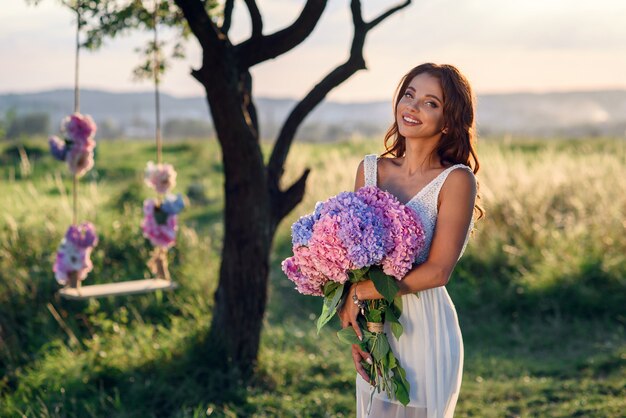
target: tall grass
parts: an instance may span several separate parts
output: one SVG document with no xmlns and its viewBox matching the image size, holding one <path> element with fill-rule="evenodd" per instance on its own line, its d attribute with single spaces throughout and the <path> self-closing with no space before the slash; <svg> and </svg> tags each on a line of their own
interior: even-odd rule
<svg viewBox="0 0 626 418">
<path fill-rule="evenodd" d="M 313 209 L 315 202 L 343 190 L 352 189 L 356 167 L 364 154 L 381 152 L 379 142 L 365 141 L 334 144 L 296 144 L 287 161 L 285 185 L 296 179 L 306 166 L 312 169 L 304 202 L 281 224 L 275 240 L 270 281 L 270 297 L 262 338 L 259 367 L 253 381 L 246 381 L 213 361 L 206 336 L 211 317 L 212 294 L 216 286 L 221 238 L 222 182 L 220 152 L 214 141 L 170 142 L 164 149 L 165 160 L 174 164 L 179 172 L 177 189 L 194 197 L 183 213 L 178 245 L 170 255 L 172 275 L 181 286 L 176 292 L 78 302 L 59 299 L 51 267 L 56 248 L 70 220 L 70 180 L 62 166 L 48 157 L 43 139 L 18 145 L 0 144 L 0 384 L 0 416 L 117 416 L 121 417 L 278 416 L 352 416 L 354 412 L 354 372 L 349 355 L 329 328 L 317 336 L 311 320 L 319 310 L 318 299 L 298 295 L 279 270 L 279 263 L 290 251 L 289 226 L 297 217 Z M 620 416 L 626 406 L 625 280 L 626 271 L 626 143 L 620 140 L 552 141 L 507 141 L 495 139 L 480 142 L 481 169 L 478 176 L 486 217 L 477 223 L 473 238 L 448 287 L 458 310 L 466 346 L 466 366 L 457 416 L 503 417 L 532 416 Z M 97 167 L 80 182 L 79 218 L 97 223 L 100 242 L 93 255 L 94 269 L 87 282 L 100 283 L 147 277 L 146 263 L 151 248 L 139 231 L 142 199 L 149 195 L 141 180 L 146 161 L 155 157 L 152 143 L 117 141 L 98 144 Z"/>
</svg>

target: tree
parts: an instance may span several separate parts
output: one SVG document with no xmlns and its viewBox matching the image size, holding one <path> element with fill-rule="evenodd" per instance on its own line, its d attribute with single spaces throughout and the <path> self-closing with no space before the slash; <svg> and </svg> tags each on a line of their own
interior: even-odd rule
<svg viewBox="0 0 626 418">
<path fill-rule="evenodd" d="M 234 45 L 228 37 L 235 0 L 219 3 L 213 0 L 173 0 L 179 8 L 171 9 L 168 0 L 157 0 L 161 23 L 180 26 L 182 37 L 192 34 L 199 42 L 203 51 L 202 66 L 190 72 L 204 87 L 218 140 L 222 150 L 225 179 L 224 237 L 219 280 L 209 338 L 212 350 L 219 358 L 245 372 L 251 371 L 256 362 L 263 316 L 266 308 L 270 248 L 279 223 L 303 198 L 309 169 L 305 169 L 297 181 L 284 187 L 280 184 L 285 162 L 298 128 L 307 116 L 331 91 L 358 71 L 366 68 L 363 49 L 367 34 L 386 18 L 409 5 L 412 0 L 407 0 L 387 10 L 369 22 L 363 20 L 360 0 L 351 0 L 352 23 L 354 30 L 349 59 L 330 72 L 292 109 L 279 133 L 266 166 L 259 143 L 259 125 L 252 93 L 252 77 L 249 71 L 253 66 L 286 53 L 304 41 L 316 26 L 327 4 L 326 0 L 307 0 L 296 20 L 286 28 L 270 34 L 264 34 L 262 16 L 255 0 L 244 0 L 252 22 L 252 32 L 249 39 Z M 84 16 L 91 16 L 91 24 L 86 20 L 89 35 L 88 46 L 97 47 L 105 36 L 114 36 L 130 27 L 151 28 L 150 12 L 137 0 L 120 7 L 112 0 L 93 0 L 85 3 L 78 0 Z M 143 68 L 150 69 L 147 63 Z"/>
</svg>

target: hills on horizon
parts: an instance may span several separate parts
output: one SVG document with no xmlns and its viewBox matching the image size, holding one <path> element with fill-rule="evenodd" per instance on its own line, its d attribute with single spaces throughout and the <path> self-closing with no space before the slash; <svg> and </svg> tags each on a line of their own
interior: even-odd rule
<svg viewBox="0 0 626 418">
<path fill-rule="evenodd" d="M 520 136 L 551 137 L 626 136 L 626 90 L 604 90 L 543 93 L 482 94 L 477 96 L 477 124 L 480 135 L 485 136 L 510 134 Z M 383 135 L 392 120 L 391 101 L 375 101 L 359 103 L 324 101 L 306 118 L 297 135 L 299 140 L 320 141 L 329 141 L 354 137 L 369 137 Z M 120 136 L 149 138 L 154 135 L 154 92 L 135 92 L 123 93 L 84 89 L 81 93 L 81 110 L 93 116 L 99 126 L 106 127 L 106 131 Z M 36 113 L 44 113 L 48 115 L 53 132 L 55 124 L 73 110 L 73 89 L 57 89 L 31 93 L 14 93 L 0 94 L 0 120 L 9 112 L 21 116 Z M 205 97 L 178 97 L 161 93 L 161 122 L 168 126 L 188 126 L 194 123 L 209 135 L 211 131 L 211 119 Z M 297 103 L 295 99 L 279 99 L 258 97 L 256 101 L 262 138 L 274 138 L 290 111 Z"/>
</svg>

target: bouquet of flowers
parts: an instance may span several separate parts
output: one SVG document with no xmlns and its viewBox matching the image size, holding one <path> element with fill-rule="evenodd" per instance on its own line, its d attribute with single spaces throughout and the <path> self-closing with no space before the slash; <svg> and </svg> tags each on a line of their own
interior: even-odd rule
<svg viewBox="0 0 626 418">
<path fill-rule="evenodd" d="M 93 167 L 94 163 L 94 156 L 93 152 L 96 144 L 94 138 L 97 129 L 96 125 L 91 116 L 75 113 L 62 120 L 61 129 L 64 139 L 54 136 L 49 137 L 49 144 L 52 155 L 58 160 L 66 162 L 71 173 L 79 177 L 83 175 Z"/>
<path fill-rule="evenodd" d="M 90 257 L 92 249 L 96 246 L 98 241 L 94 225 L 87 221 L 79 226 L 71 225 L 67 231 L 57 251 L 56 260 L 53 269 L 57 282 L 62 285 L 70 284 L 73 287 L 78 287 L 80 281 L 84 280 L 93 267 Z"/>
<path fill-rule="evenodd" d="M 300 293 L 325 297 L 322 312 L 317 322 L 318 331 L 332 318 L 348 290 L 347 282 L 355 283 L 370 278 L 384 299 L 367 301 L 362 310 L 363 318 L 359 317 L 364 339 L 360 342 L 351 327 L 338 332 L 340 340 L 352 344 L 358 344 L 372 355 L 373 365 L 363 364 L 374 381 L 374 386 L 378 391 L 385 390 L 390 399 L 394 397 L 405 405 L 409 402 L 409 385 L 403 369 L 391 350 L 387 337 L 383 330 L 383 323 L 388 322 L 395 337 L 399 338 L 403 331 L 399 320 L 402 310 L 401 298 L 396 296 L 399 289 L 397 281 L 401 280 L 412 267 L 418 253 L 425 245 L 424 229 L 417 215 L 392 195 L 373 186 L 366 186 L 355 192 L 344 192 L 317 204 L 313 213 L 302 217 L 292 225 L 293 256 L 283 260 L 282 269 Z"/>
</svg>

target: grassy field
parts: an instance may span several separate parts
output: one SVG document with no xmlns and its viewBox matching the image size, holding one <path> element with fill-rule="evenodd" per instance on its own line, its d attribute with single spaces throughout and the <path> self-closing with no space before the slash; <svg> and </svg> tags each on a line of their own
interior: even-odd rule
<svg viewBox="0 0 626 418">
<path fill-rule="evenodd" d="M 319 299 L 298 295 L 279 269 L 280 261 L 290 253 L 289 227 L 296 218 L 312 210 L 316 202 L 342 190 L 352 189 L 355 170 L 363 155 L 382 151 L 378 140 L 331 144 L 296 144 L 288 160 L 286 182 L 296 178 L 305 166 L 312 168 L 305 200 L 280 226 L 273 251 L 269 302 L 262 339 L 258 372 L 248 381 L 215 365 L 203 347 L 211 317 L 212 294 L 216 286 L 221 241 L 222 179 L 220 150 L 214 141 L 189 141 L 166 144 L 164 161 L 173 163 L 179 172 L 177 191 L 190 194 L 190 204 L 183 214 L 178 246 L 170 253 L 172 275 L 181 287 L 174 292 L 77 302 L 60 300 L 51 267 L 57 245 L 71 220 L 71 181 L 63 166 L 48 156 L 45 140 L 0 144 L 0 416 L 57 417 L 222 417 L 346 417 L 354 415 L 354 369 L 348 352 L 328 326 L 318 337 L 312 320 L 321 308 Z M 626 406 L 626 141 L 606 139 L 578 141 L 493 140 L 480 142 L 481 169 L 478 176 L 486 218 L 478 223 L 469 246 L 447 287 L 459 313 L 466 349 L 463 384 L 456 417 L 623 417 Z M 103 283 L 147 277 L 149 245 L 140 233 L 141 201 L 151 193 L 141 182 L 146 161 L 156 158 L 153 143 L 138 141 L 99 142 L 95 168 L 80 183 L 79 218 L 93 221 L 98 229 L 100 242 L 93 254 L 94 268 L 86 283 Z"/>
</svg>

